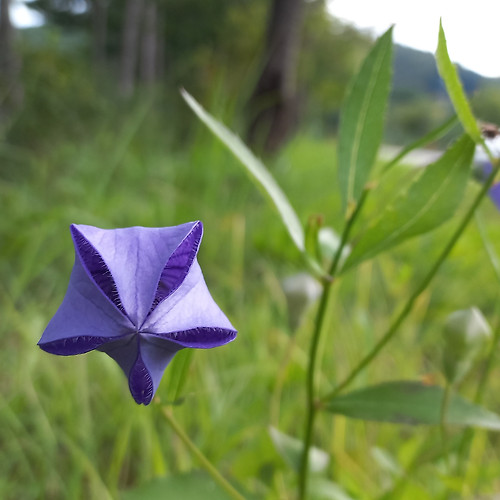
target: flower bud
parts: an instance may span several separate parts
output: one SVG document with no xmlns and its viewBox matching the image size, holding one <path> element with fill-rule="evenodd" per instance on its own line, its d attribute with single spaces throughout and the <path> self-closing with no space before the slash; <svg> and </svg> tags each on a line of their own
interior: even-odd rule
<svg viewBox="0 0 500 500">
<path fill-rule="evenodd" d="M 443 356 L 443 371 L 447 381 L 451 384 L 455 384 L 461 381 L 466 374 L 471 369 L 472 365 L 488 342 L 491 336 L 491 328 L 482 314 L 475 306 L 469 309 L 456 311 L 449 315 L 445 323 L 444 328 L 443 337 L 445 342 Z"/>
<path fill-rule="evenodd" d="M 286 297 L 289 313 L 289 321 L 293 331 L 299 326 L 308 307 L 319 298 L 322 288 L 318 281 L 308 273 L 302 272 L 285 278 L 282 282 L 283 289 Z"/>
</svg>

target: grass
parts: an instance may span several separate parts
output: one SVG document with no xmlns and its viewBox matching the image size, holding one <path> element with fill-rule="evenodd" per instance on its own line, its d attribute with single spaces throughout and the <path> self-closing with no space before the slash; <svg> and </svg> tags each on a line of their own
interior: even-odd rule
<svg viewBox="0 0 500 500">
<path fill-rule="evenodd" d="M 74 257 L 68 227 L 73 222 L 112 227 L 136 225 L 166 226 L 201 218 L 206 227 L 199 259 L 212 294 L 240 332 L 236 343 L 211 351 L 194 351 L 182 392 L 184 403 L 174 407 L 175 418 L 208 458 L 230 479 L 259 498 L 293 498 L 295 475 L 275 450 L 268 433 L 279 372 L 284 376 L 276 424 L 282 432 L 300 438 L 303 426 L 304 382 L 312 310 L 292 341 L 280 279 L 301 269 L 300 259 L 273 211 L 267 206 L 230 155 L 200 128 L 187 148 L 172 150 L 164 132 L 148 122 L 152 107 L 142 103 L 124 120 L 103 119 L 102 125 L 77 142 L 62 138 L 42 151 L 2 144 L 0 151 L 3 165 L 0 183 L 3 216 L 0 222 L 0 334 L 2 338 L 0 392 L 0 498 L 118 498 L 126 491 L 161 476 L 190 472 L 199 467 L 167 424 L 158 406 L 137 407 L 130 396 L 124 376 L 112 360 L 99 352 L 68 358 L 47 355 L 35 345 L 63 297 Z M 475 432 L 465 473 L 460 478 L 446 472 L 437 429 L 357 422 L 321 414 L 314 442 L 333 456 L 328 473 L 353 498 L 440 498 L 447 489 L 467 498 L 487 498 L 500 489 L 498 437 L 493 433 Z M 328 332 L 321 344 L 321 385 L 326 393 L 373 344 L 443 245 L 454 221 L 433 233 L 400 246 L 388 256 L 369 261 L 343 278 L 333 290 L 327 324 Z M 361 375 L 356 385 L 396 378 L 440 380 L 440 323 L 455 309 L 477 305 L 494 326 L 498 323 L 499 287 L 475 225 L 469 228 L 431 288 L 425 293 L 399 335 L 371 369 Z M 340 204 L 336 186 L 334 141 L 297 137 L 270 166 L 304 222 L 310 214 L 324 214 L 326 224 L 341 230 Z M 157 395 L 162 402 L 173 401 L 188 351 L 183 351 L 167 370 Z M 488 202 L 481 209 L 486 231 L 496 251 L 500 253 L 500 216 Z M 496 365 L 483 403 L 490 409 L 500 411 Z M 387 199 L 383 187 L 375 193 L 358 231 Z M 466 380 L 462 393 L 472 398 L 482 366 Z M 396 186 L 408 171 L 396 168 L 387 184 Z M 291 352 L 289 364 L 282 364 L 287 351 Z M 476 187 L 471 184 L 465 205 Z"/>
</svg>

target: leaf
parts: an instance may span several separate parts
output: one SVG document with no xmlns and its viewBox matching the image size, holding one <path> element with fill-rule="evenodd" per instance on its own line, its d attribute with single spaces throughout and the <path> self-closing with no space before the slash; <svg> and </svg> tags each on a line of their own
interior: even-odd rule
<svg viewBox="0 0 500 500">
<path fill-rule="evenodd" d="M 303 228 L 297 215 L 286 196 L 264 165 L 238 137 L 208 113 L 189 93 L 182 89 L 181 94 L 185 101 L 200 119 L 224 144 L 244 166 L 251 178 L 276 208 L 292 240 L 298 249 L 304 253 L 305 249 L 305 240 Z"/>
<path fill-rule="evenodd" d="M 444 392 L 442 387 L 411 381 L 391 381 L 372 386 L 333 398 L 325 403 L 325 409 L 333 413 L 344 415 L 348 417 L 371 421 L 378 421 L 409 424 L 422 424 L 439 425 L 441 405 Z M 500 430 L 500 416 L 472 403 L 458 395 L 452 395 L 450 400 L 446 415 L 446 423 L 451 425 L 472 426 L 492 430 Z"/>
<path fill-rule="evenodd" d="M 407 155 L 413 151 L 437 140 L 446 134 L 455 126 L 458 121 L 456 116 L 454 116 L 421 138 L 415 141 L 406 147 L 383 167 L 383 173 L 387 172 L 391 168 L 402 161 Z"/>
<path fill-rule="evenodd" d="M 463 198 L 469 174 L 469 167 L 473 157 L 475 147 L 473 141 L 465 134 L 436 162 L 426 167 L 410 186 L 395 199 L 370 226 L 355 245 L 343 268 L 345 270 L 411 237 L 425 233 L 439 226 L 452 216 Z"/>
<path fill-rule="evenodd" d="M 343 213 L 347 211 L 349 204 L 358 200 L 367 181 L 377 153 L 382 137 L 385 111 L 389 94 L 390 86 L 392 58 L 392 27 L 376 42 L 365 60 L 360 71 L 352 83 L 341 112 L 338 149 L 338 167 Z"/>
<path fill-rule="evenodd" d="M 144 484 L 132 489 L 124 491 L 119 497 L 123 500 L 162 500 L 166 498 L 189 500 L 223 500 L 232 498 L 214 482 L 208 475 L 198 472 L 193 472 L 189 473 L 173 475 L 164 477 L 156 478 Z"/>
<path fill-rule="evenodd" d="M 183 392 L 185 384 L 188 379 L 188 374 L 194 353 L 194 349 L 183 349 L 176 356 L 171 363 L 170 377 L 169 390 L 168 394 L 169 400 L 167 404 L 171 404 L 175 405 L 182 404 L 184 399 Z"/>
<path fill-rule="evenodd" d="M 297 439 L 287 435 L 281 432 L 274 427 L 270 427 L 269 431 L 271 439 L 275 447 L 278 452 L 289 466 L 298 471 L 300 468 L 301 459 L 303 447 L 303 442 Z M 310 473 L 318 473 L 324 471 L 328 465 L 330 460 L 328 453 L 316 447 L 311 447 L 309 451 L 309 459 L 308 463 Z"/>
<path fill-rule="evenodd" d="M 476 120 L 472 112 L 468 101 L 462 87 L 456 68 L 451 61 L 447 49 L 447 44 L 444 31 L 440 21 L 438 45 L 435 56 L 439 73 L 443 80 L 454 108 L 467 134 L 476 142 L 482 142 L 481 133 Z"/>
</svg>

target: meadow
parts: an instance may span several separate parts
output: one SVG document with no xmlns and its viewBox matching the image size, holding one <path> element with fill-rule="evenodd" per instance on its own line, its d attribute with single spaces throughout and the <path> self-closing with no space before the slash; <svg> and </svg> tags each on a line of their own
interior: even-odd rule
<svg viewBox="0 0 500 500">
<path fill-rule="evenodd" d="M 77 140 L 63 136 L 36 149 L 1 144 L 0 292 L 1 320 L 0 497 L 5 499 L 66 498 L 189 498 L 189 487 L 195 479 L 206 482 L 207 497 L 224 498 L 164 418 L 163 408 L 167 406 L 190 438 L 227 479 L 252 498 L 294 498 L 296 476 L 293 462 L 272 443 L 270 426 L 294 438 L 303 438 L 304 383 L 314 305 L 297 331 L 291 331 L 281 279 L 305 268 L 276 215 L 233 158 L 196 120 L 184 147 L 173 147 L 168 128 L 173 119 L 150 120 L 152 104 L 140 102 L 124 117 L 110 108 L 96 127 L 82 133 Z M 74 256 L 68 225 L 74 222 L 104 227 L 165 226 L 201 219 L 206 227 L 199 258 L 210 291 L 240 333 L 236 341 L 218 350 L 183 350 L 168 368 L 151 407 L 137 406 L 130 397 L 124 375 L 114 361 L 98 351 L 75 357 L 51 356 L 35 345 L 64 296 Z M 313 498 L 380 499 L 492 498 L 500 489 L 499 439 L 495 432 L 450 429 L 452 447 L 467 435 L 471 444 L 461 473 L 450 473 L 436 427 L 368 423 L 322 413 L 318 418 L 313 441 L 331 456 L 326 473 L 340 488 L 316 492 Z M 469 226 L 433 283 L 419 299 L 407 322 L 386 350 L 354 383 L 353 388 L 393 378 L 441 382 L 441 324 L 453 310 L 477 306 L 495 329 L 499 323 L 499 277 L 493 254 L 500 252 L 500 215 L 486 199 L 475 222 Z M 460 213 L 436 231 L 410 241 L 342 276 L 330 296 L 324 336 L 319 347 L 319 384 L 325 393 L 368 351 L 443 246 Z M 306 223 L 310 215 L 321 214 L 325 224 L 340 232 L 343 224 L 336 182 L 336 140 L 303 134 L 296 137 L 268 166 Z M 412 168 L 399 165 L 373 194 L 363 216 L 368 217 L 385 205 L 389 188 L 416 174 Z M 492 411 L 500 411 L 498 355 L 494 353 L 489 381 L 482 395 L 483 404 Z M 461 393 L 473 400 L 489 359 L 485 355 L 462 384 Z M 461 211 L 479 189 L 471 180 Z"/>
</svg>

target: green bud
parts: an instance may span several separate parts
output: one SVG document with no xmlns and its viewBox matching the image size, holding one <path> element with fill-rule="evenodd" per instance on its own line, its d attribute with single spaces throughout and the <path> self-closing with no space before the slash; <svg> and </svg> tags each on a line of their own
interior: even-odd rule
<svg viewBox="0 0 500 500">
<path fill-rule="evenodd" d="M 321 284 L 308 273 L 303 272 L 285 278 L 282 282 L 283 289 L 286 297 L 289 313 L 289 320 L 291 329 L 294 330 L 298 328 L 308 307 L 318 299 L 322 290 Z"/>
<path fill-rule="evenodd" d="M 447 381 L 451 384 L 455 384 L 461 381 L 471 368 L 474 362 L 478 357 L 489 340 L 491 336 L 491 328 L 482 314 L 475 306 L 465 310 L 458 310 L 449 315 L 445 323 L 444 328 L 443 337 L 445 342 L 443 356 L 443 371 Z"/>
</svg>

